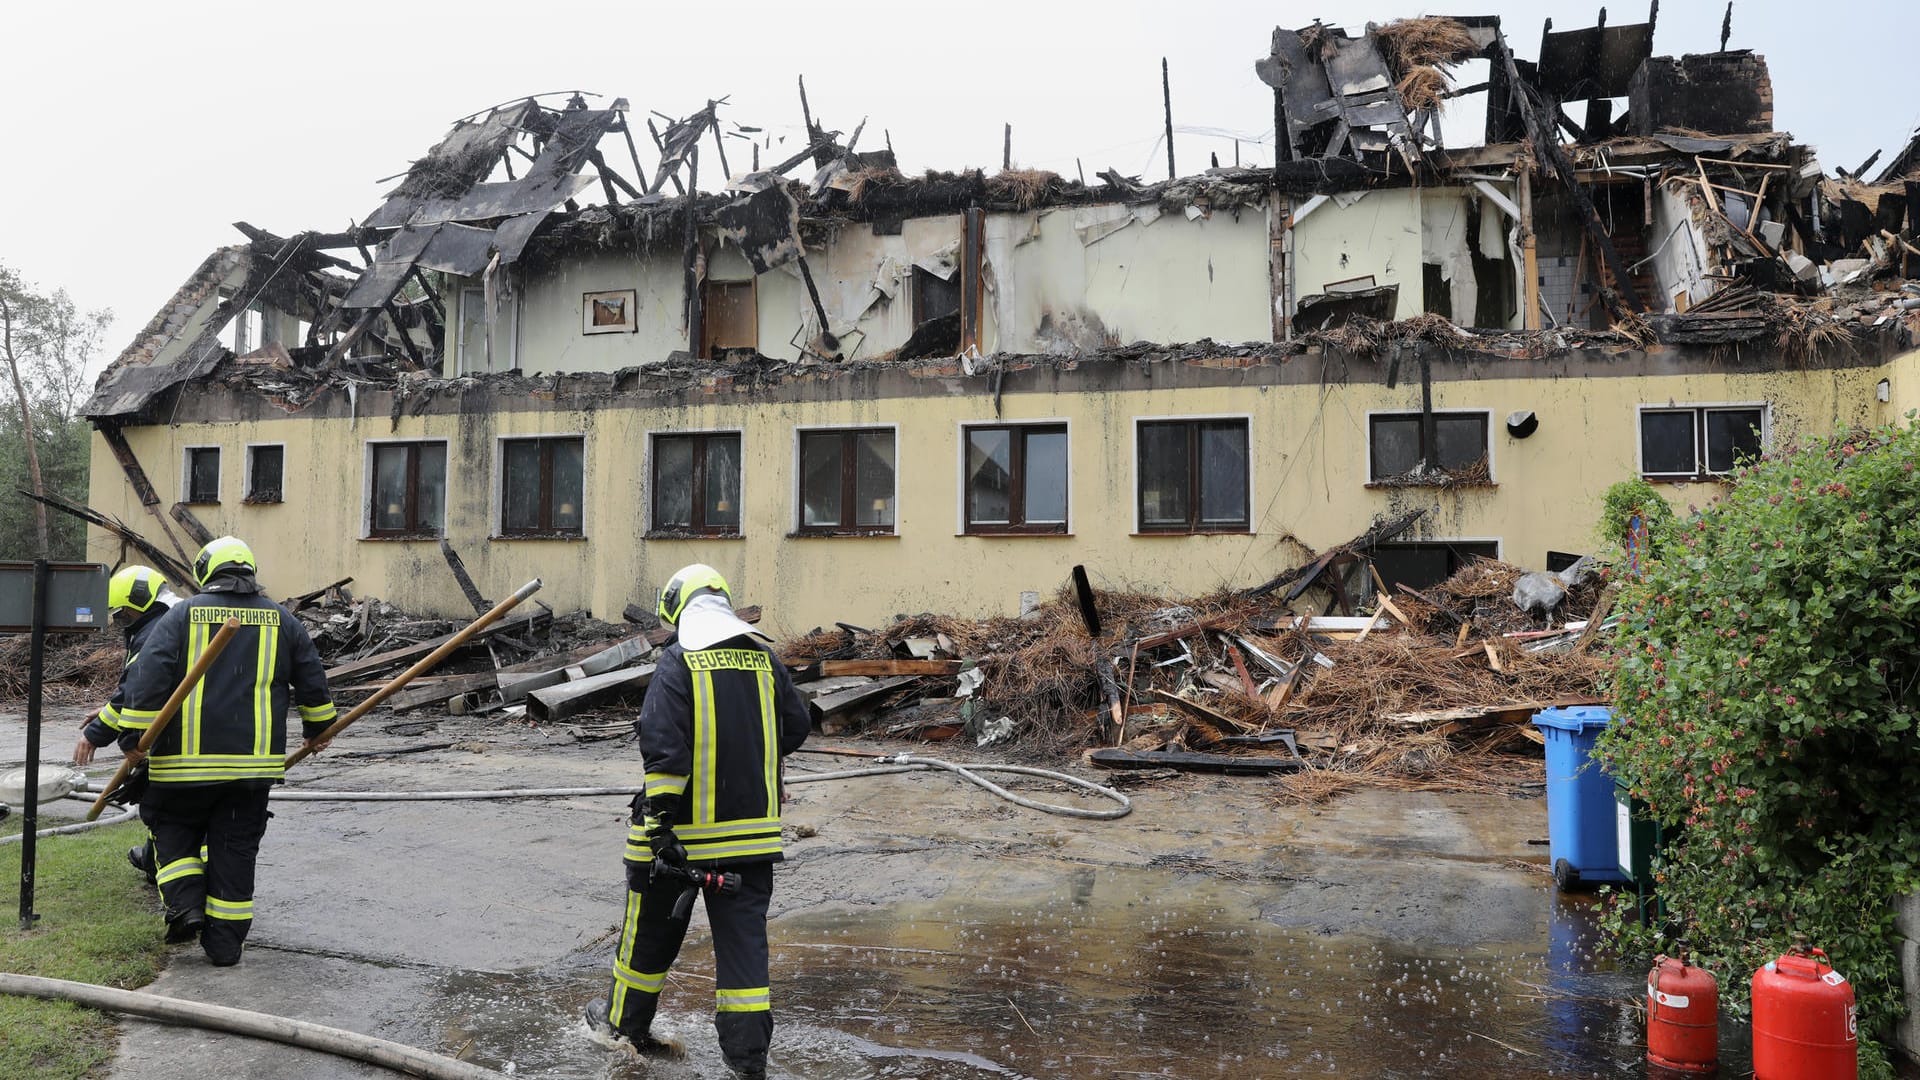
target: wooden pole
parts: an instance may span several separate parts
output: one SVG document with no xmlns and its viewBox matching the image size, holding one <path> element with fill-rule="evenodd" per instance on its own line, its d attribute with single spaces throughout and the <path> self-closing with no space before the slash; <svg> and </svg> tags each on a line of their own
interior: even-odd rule
<svg viewBox="0 0 1920 1080">
<path fill-rule="evenodd" d="M 481 616 L 333 723 L 318 737 L 308 742 L 285 759 L 284 766 L 290 768 L 310 755 L 314 744 L 329 741 L 415 678 L 429 670 L 479 632 L 543 587 L 541 580 L 536 578 Z"/>
<path fill-rule="evenodd" d="M 1531 168 L 1520 170 L 1517 182 L 1521 218 L 1519 228 L 1522 251 L 1523 297 L 1523 328 L 1530 330 L 1542 329 L 1536 232 L 1534 226 Z"/>
<path fill-rule="evenodd" d="M 84 818 L 90 822 L 97 819 L 111 797 L 122 785 L 135 763 L 147 754 L 187 698 L 199 684 L 206 672 L 240 627 L 239 619 L 229 618 L 209 642 L 199 658 L 188 671 L 139 740 L 135 753 L 126 756 Z"/>
<path fill-rule="evenodd" d="M 1008 121 L 1004 126 L 1003 149 L 1003 171 L 1011 171 L 1011 125 Z"/>
<path fill-rule="evenodd" d="M 1177 178 L 1173 140 L 1173 130 L 1170 99 L 1170 79 L 1167 59 L 1163 57 L 1162 65 L 1163 85 L 1163 97 L 1169 180 Z"/>
</svg>

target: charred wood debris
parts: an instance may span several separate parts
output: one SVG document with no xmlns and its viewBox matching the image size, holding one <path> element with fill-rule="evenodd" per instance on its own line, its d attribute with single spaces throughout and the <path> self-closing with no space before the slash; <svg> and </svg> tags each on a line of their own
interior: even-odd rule
<svg viewBox="0 0 1920 1080">
<path fill-rule="evenodd" d="M 1085 568 L 1074 567 L 1056 596 L 1018 617 L 967 619 L 928 614 L 900 615 L 883 628 L 821 627 L 776 647 L 825 734 L 881 740 L 958 741 L 1053 762 L 1077 755 L 1131 783 L 1191 771 L 1274 776 L 1283 798 L 1311 801 L 1361 786 L 1516 792 L 1540 784 L 1539 737 L 1527 722 L 1539 708 L 1597 702 L 1605 661 L 1594 644 L 1608 628 L 1609 591 L 1585 570 L 1542 575 L 1483 558 L 1431 588 L 1389 587 L 1371 562 L 1372 550 L 1412 529 L 1424 510 L 1376 521 L 1362 534 L 1256 586 L 1185 599 L 1094 589 Z M 658 651 L 673 635 L 640 605 L 629 605 L 616 625 L 576 612 L 561 616 L 537 602 L 499 621 L 384 703 L 375 728 L 411 738 L 431 734 L 451 716 L 534 726 L 579 741 L 630 739 Z M 354 591 L 349 577 L 282 601 L 307 626 L 325 661 L 336 702 L 354 704 L 449 639 L 460 622 L 412 614 Z M 47 661 L 54 699 L 86 704 L 111 692 L 124 658 L 118 644 L 66 644 Z M 442 544 L 451 577 L 480 613 L 488 608 L 452 547 Z M 0 672 L 22 672 L 26 636 L 0 637 Z M 0 698 L 18 699 L 25 687 L 0 675 Z M 740 617 L 758 623 L 759 607 L 742 607 Z"/>
<path fill-rule="evenodd" d="M 801 103 L 808 139 L 780 161 L 760 161 L 776 145 L 762 128 L 722 119 L 723 97 L 678 120 L 577 91 L 507 102 L 457 120 L 364 220 L 340 231 L 280 235 L 238 222 L 247 243 L 216 253 L 183 291 L 185 303 L 161 312 L 106 373 L 84 413 L 108 421 L 136 413 L 161 390 L 217 372 L 296 408 L 321 387 L 434 378 L 453 338 L 451 299 L 434 288 L 441 274 L 482 281 L 490 313 L 520 274 L 584 251 L 682 250 L 686 326 L 699 327 L 706 235 L 737 243 L 757 274 L 791 264 L 811 283 L 807 253 L 852 224 L 893 231 L 909 216 L 1115 203 L 1228 213 L 1286 196 L 1297 220 L 1315 199 L 1344 199 L 1380 187 L 1517 181 L 1580 231 L 1580 269 L 1593 296 L 1588 312 L 1527 311 L 1527 331 L 1459 330 L 1459 336 L 1539 349 L 1565 348 L 1592 330 L 1619 334 L 1630 344 L 1754 344 L 1793 358 L 1852 348 L 1868 333 L 1891 332 L 1908 345 L 1920 318 L 1920 132 L 1871 177 L 1877 158 L 1827 175 L 1809 148 L 1772 129 L 1772 89 L 1764 58 L 1744 49 L 1665 58 L 1651 55 L 1658 0 L 1643 23 L 1554 30 L 1547 20 L 1535 62 L 1517 58 L 1497 17 L 1421 17 L 1369 25 L 1361 35 L 1318 22 L 1298 30 L 1276 29 L 1255 72 L 1273 90 L 1277 159 L 1272 168 L 1225 166 L 1151 183 L 1107 168 L 1090 180 L 1019 168 L 902 174 L 890 144 L 872 149 L 865 118 L 844 136 Z M 1375 337 L 1392 300 L 1355 293 L 1298 297 L 1295 324 L 1275 330 L 1281 352 L 1344 344 L 1317 335 L 1356 324 Z M 306 339 L 235 356 L 220 340 L 228 323 L 257 300 L 302 319 Z M 807 341 L 800 363 L 890 362 L 964 353 L 971 344 L 947 331 L 879 356 L 823 332 Z M 1682 244 L 1707 253 L 1688 297 L 1647 296 L 1647 262 Z M 153 354 L 180 331 L 193 302 L 238 265 L 246 270 L 179 360 L 157 368 Z M 1453 97 L 1487 94 L 1484 146 L 1443 146 L 1438 117 Z M 749 351 L 708 360 L 677 353 L 666 367 L 750 367 L 773 376 L 794 365 Z M 1688 216 L 1669 236 L 1649 236 L 1656 190 L 1682 196 Z M 1468 61 L 1485 61 L 1486 82 L 1459 87 L 1456 76 Z M 699 190 L 703 175 L 726 178 L 723 191 Z M 820 328 L 832 322 L 811 288 Z"/>
</svg>

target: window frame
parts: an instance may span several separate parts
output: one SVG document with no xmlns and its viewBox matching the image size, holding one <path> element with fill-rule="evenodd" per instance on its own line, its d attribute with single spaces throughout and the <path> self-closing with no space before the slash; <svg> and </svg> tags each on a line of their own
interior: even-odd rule
<svg viewBox="0 0 1920 1080">
<path fill-rule="evenodd" d="M 1770 401 L 1738 401 L 1734 402 L 1712 402 L 1651 404 L 1643 403 L 1636 407 L 1634 419 L 1637 476 L 1650 483 L 1723 482 L 1732 471 L 1716 472 L 1711 470 L 1706 419 L 1711 412 L 1758 411 L 1760 415 L 1759 431 L 1761 453 L 1765 453 L 1773 441 L 1772 405 Z M 1693 442 L 1695 471 L 1688 473 L 1651 473 L 1647 471 L 1644 418 L 1649 414 L 1687 413 L 1693 417 Z"/>
<path fill-rule="evenodd" d="M 744 459 L 745 441 L 743 428 L 712 428 L 708 429 L 661 429 L 647 431 L 646 489 L 647 529 L 644 538 L 744 539 L 747 498 L 747 472 Z M 740 447 L 738 490 L 741 509 L 740 524 L 731 528 L 706 526 L 698 519 L 691 528 L 663 526 L 659 523 L 658 440 L 662 438 L 692 438 L 697 440 L 695 463 L 701 487 L 693 493 L 693 518 L 704 518 L 705 496 L 705 439 L 714 436 L 733 436 Z"/>
<path fill-rule="evenodd" d="M 1375 550 L 1384 549 L 1391 551 L 1396 549 L 1437 547 L 1452 548 L 1462 545 L 1490 545 L 1493 550 L 1492 558 L 1499 560 L 1504 559 L 1504 540 L 1499 537 L 1450 537 L 1428 538 L 1423 537 L 1415 540 L 1399 539 L 1375 545 Z M 1374 594 L 1378 593 L 1377 586 L 1372 584 L 1371 575 L 1367 575 L 1369 586 Z M 1477 553 L 1470 553 L 1462 559 L 1462 567 L 1466 559 Z M 1367 562 L 1373 562 L 1370 555 Z M 1457 568 L 1450 572 L 1459 572 Z"/>
<path fill-rule="evenodd" d="M 287 476 L 286 459 L 286 444 L 282 442 L 250 442 L 244 444 L 243 467 L 243 505 L 272 505 L 284 503 Z M 257 450 L 273 448 L 280 450 L 281 470 L 279 490 L 269 499 L 255 497 L 254 484 L 255 454 Z"/>
<path fill-rule="evenodd" d="M 1248 413 L 1135 417 L 1131 426 L 1132 447 L 1131 452 L 1134 527 L 1132 535 L 1141 537 L 1207 535 L 1254 535 L 1254 495 L 1256 486 L 1252 415 Z M 1141 460 L 1141 433 L 1144 425 L 1178 423 L 1189 426 L 1189 482 L 1192 486 L 1187 526 L 1180 528 L 1148 525 L 1144 518 Z M 1197 434 L 1206 424 L 1239 423 L 1246 434 L 1246 519 L 1238 526 L 1209 525 L 1200 521 L 1201 490 L 1199 485 L 1200 465 L 1197 443 Z"/>
<path fill-rule="evenodd" d="M 1408 486 L 1403 483 L 1395 484 L 1407 471 L 1384 476 L 1376 475 L 1374 471 L 1375 423 L 1380 420 L 1420 419 L 1420 410 L 1403 410 L 1381 409 L 1367 411 L 1365 439 L 1366 447 L 1367 486 L 1386 484 L 1393 486 Z M 1484 454 L 1488 472 L 1488 484 L 1498 483 L 1495 469 L 1492 409 L 1461 408 L 1433 409 L 1434 418 L 1474 416 L 1480 419 L 1482 425 Z M 1441 486 L 1446 475 L 1436 460 L 1435 469 L 1443 471 L 1430 483 L 1410 486 Z M 1426 447 L 1422 444 L 1416 464 L 1429 460 Z M 1421 425 L 1421 441 L 1424 445 L 1425 427 Z"/>
<path fill-rule="evenodd" d="M 796 426 L 793 430 L 792 453 L 794 485 L 791 490 L 795 498 L 792 515 L 794 537 L 886 537 L 899 535 L 900 521 L 899 487 L 902 470 L 902 456 L 897 424 L 867 424 L 863 425 L 824 425 Z M 838 432 L 843 436 L 842 523 L 834 526 L 810 525 L 805 524 L 804 485 L 805 481 L 803 447 L 806 436 Z M 856 459 L 858 434 L 885 432 L 893 439 L 894 462 L 890 502 L 893 509 L 892 523 L 886 526 L 845 524 L 849 514 L 857 518 L 855 491 L 857 487 L 857 469 L 848 469 L 845 463 Z M 850 447 L 856 454 L 846 453 Z"/>
<path fill-rule="evenodd" d="M 961 422 L 959 428 L 958 535 L 991 537 L 1071 535 L 1073 518 L 1072 447 L 1072 429 L 1069 420 L 1061 419 Z M 1011 443 L 1010 518 L 1017 519 L 1006 523 L 975 523 L 971 518 L 968 469 L 969 437 L 974 431 L 1005 430 L 1019 434 Z M 1028 524 L 1025 520 L 1025 468 L 1026 436 L 1036 433 L 1063 435 L 1067 442 L 1065 520 L 1055 523 Z"/>
<path fill-rule="evenodd" d="M 443 438 L 385 438 L 364 440 L 363 445 L 363 477 L 362 540 L 439 540 L 447 535 L 446 517 L 450 510 L 452 458 L 450 440 Z M 408 516 L 411 522 L 416 518 L 419 504 L 419 468 L 417 447 L 436 443 L 445 449 L 442 477 L 442 521 L 434 528 L 379 529 L 374 524 L 375 460 L 377 447 L 399 445 L 415 448 L 408 455 Z"/>
<path fill-rule="evenodd" d="M 726 345 L 719 348 L 730 350 L 750 349 L 759 353 L 758 288 L 758 276 L 745 279 L 703 279 L 700 285 L 701 295 L 700 359 L 712 359 L 716 346 L 712 339 L 713 292 L 718 289 L 736 289 L 744 287 L 748 295 L 748 304 L 753 329 L 754 341 L 749 345 Z"/>
<path fill-rule="evenodd" d="M 952 278 L 944 278 L 918 265 L 912 265 L 911 270 L 911 283 L 912 323 L 915 330 L 944 315 L 927 315 L 927 295 L 931 287 L 930 283 L 937 281 L 942 287 L 952 287 L 956 298 L 956 308 L 951 314 L 960 316 L 960 301 L 964 283 L 957 279 L 960 272 L 957 267 Z"/>
<path fill-rule="evenodd" d="M 189 506 L 220 506 L 223 483 L 224 458 L 223 447 L 219 444 L 192 444 L 182 447 L 182 478 L 180 488 L 180 502 Z M 196 499 L 193 487 L 193 465 L 196 452 L 211 451 L 216 455 L 215 484 L 211 499 Z"/>
<path fill-rule="evenodd" d="M 589 503 L 587 439 L 583 431 L 496 435 L 494 444 L 493 501 L 491 540 L 585 540 L 589 534 L 587 508 Z M 505 521 L 507 494 L 507 443 L 534 442 L 540 445 L 540 489 L 539 512 L 543 525 L 533 528 L 509 528 Z M 576 530 L 551 527 L 553 470 L 552 445 L 567 440 L 579 441 L 581 448 L 581 492 L 580 525 Z"/>
</svg>

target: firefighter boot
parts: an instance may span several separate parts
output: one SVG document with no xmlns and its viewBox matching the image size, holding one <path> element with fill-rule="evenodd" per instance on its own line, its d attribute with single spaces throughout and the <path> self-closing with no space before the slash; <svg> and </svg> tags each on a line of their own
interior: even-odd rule
<svg viewBox="0 0 1920 1080">
<path fill-rule="evenodd" d="M 206 926 L 206 917 L 203 911 L 193 910 L 178 913 L 170 909 L 165 912 L 166 925 L 165 942 L 169 944 L 177 944 L 197 940 Z"/>
<path fill-rule="evenodd" d="M 132 867 L 141 873 L 149 886 L 156 886 L 156 873 L 152 843 L 150 839 L 146 844 L 128 849 L 127 860 Z"/>
<path fill-rule="evenodd" d="M 682 1056 L 685 1048 L 678 1043 L 654 1037 L 650 1032 L 635 1033 L 617 1027 L 609 1020 L 609 1002 L 603 998 L 595 998 L 588 1003 L 583 1013 L 590 1040 L 607 1049 L 628 1048 L 638 1054 L 648 1056 Z"/>
</svg>

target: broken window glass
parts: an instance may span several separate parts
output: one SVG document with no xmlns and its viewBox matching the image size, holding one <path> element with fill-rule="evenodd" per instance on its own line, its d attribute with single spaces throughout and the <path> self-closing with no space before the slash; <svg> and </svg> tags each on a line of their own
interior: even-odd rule
<svg viewBox="0 0 1920 1080">
<path fill-rule="evenodd" d="M 1200 429 L 1200 523 L 1207 528 L 1243 527 L 1247 523 L 1248 471 L 1247 427 L 1243 421 L 1227 424 L 1209 424 Z"/>
<path fill-rule="evenodd" d="M 1420 413 L 1376 414 L 1370 418 L 1370 480 L 1376 482 L 1403 477 L 1415 471 L 1423 461 L 1442 471 L 1453 472 L 1473 467 L 1488 457 L 1488 420 L 1485 412 L 1435 412 L 1433 416 L 1434 446 L 1428 454 L 1423 437 Z"/>
<path fill-rule="evenodd" d="M 444 529 L 446 478 L 446 443 L 436 442 L 374 444 L 371 449 L 372 481 L 370 495 L 369 536 L 438 536 Z"/>
<path fill-rule="evenodd" d="M 283 498 L 284 447 L 279 445 L 256 445 L 248 448 L 248 480 L 245 501 L 251 504 L 280 503 Z"/>
<path fill-rule="evenodd" d="M 1013 467 L 1012 459 L 1013 431 L 1008 428 L 983 428 L 968 431 L 968 524 L 973 525 L 1012 525 Z"/>
<path fill-rule="evenodd" d="M 220 474 L 220 449 L 216 447 L 196 447 L 187 450 L 187 496 L 185 501 L 191 504 L 214 504 L 219 502 Z"/>
<path fill-rule="evenodd" d="M 1763 410 L 1756 408 L 1708 409 L 1705 415 L 1705 429 L 1707 472 L 1718 474 L 1730 472 L 1740 463 L 1758 457 L 1762 451 Z"/>
<path fill-rule="evenodd" d="M 997 535 L 1012 533 L 1065 533 L 1067 504 L 1067 437 L 1065 425 L 998 425 L 966 428 L 965 434 L 967 482 L 966 524 L 968 531 Z"/>
<path fill-rule="evenodd" d="M 1375 416 L 1371 418 L 1371 479 L 1377 481 L 1403 475 L 1415 469 L 1420 461 L 1420 417 L 1416 414 L 1405 415 Z"/>
<path fill-rule="evenodd" d="M 1482 462 L 1488 455 L 1487 415 L 1483 413 L 1466 413 L 1462 414 L 1435 414 L 1436 449 L 1435 462 L 1440 469 L 1450 471 L 1465 469 Z"/>
<path fill-rule="evenodd" d="M 584 439 L 564 436 L 505 440 L 502 446 L 501 534 L 508 536 L 577 536 L 583 533 L 584 509 Z"/>
</svg>

